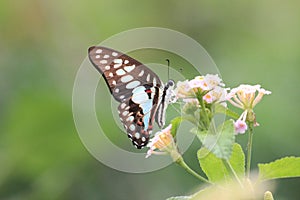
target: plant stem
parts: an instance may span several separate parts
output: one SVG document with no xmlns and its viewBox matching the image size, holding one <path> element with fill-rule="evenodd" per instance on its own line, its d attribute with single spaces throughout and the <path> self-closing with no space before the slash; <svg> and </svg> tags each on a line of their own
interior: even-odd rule
<svg viewBox="0 0 300 200">
<path fill-rule="evenodd" d="M 176 161 L 177 165 L 178 164 L 186 170 L 186 171 L 200 180 L 207 183 L 212 184 L 212 183 L 208 181 L 208 180 L 197 173 L 188 166 L 185 162 L 182 157 L 179 157 Z"/>
<path fill-rule="evenodd" d="M 250 173 L 251 161 L 252 150 L 253 136 L 253 123 L 249 123 L 248 139 L 247 150 L 247 157 L 246 172 L 248 178 L 250 177 Z"/>
<path fill-rule="evenodd" d="M 209 127 L 209 118 L 207 114 L 205 105 L 203 100 L 202 97 L 200 98 L 198 98 L 199 104 L 200 102 L 201 110 L 202 112 L 204 117 L 205 127 L 207 130 Z"/>
</svg>

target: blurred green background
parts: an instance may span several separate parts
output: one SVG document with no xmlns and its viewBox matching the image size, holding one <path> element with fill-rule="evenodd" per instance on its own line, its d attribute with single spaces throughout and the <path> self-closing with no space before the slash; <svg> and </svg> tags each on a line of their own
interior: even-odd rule
<svg viewBox="0 0 300 200">
<path fill-rule="evenodd" d="M 281 1 L 267 0 L 241 1 L 236 0 L 224 1 L 207 0 L 203 1 L 176 1 L 164 0 L 141 1 L 135 0 L 117 1 L 89 0 L 85 1 L 1 0 L 0 5 L 0 180 L 0 199 L 121 199 L 142 199 L 147 200 L 164 199 L 173 195 L 191 194 L 199 186 L 199 182 L 176 165 L 172 165 L 159 171 L 146 174 L 128 174 L 111 169 L 100 163 L 91 156 L 82 144 L 78 136 L 73 122 L 71 104 L 73 82 L 78 68 L 85 57 L 89 46 L 97 44 L 112 35 L 133 28 L 148 26 L 155 26 L 173 29 L 188 35 L 203 45 L 216 63 L 228 87 L 233 87 L 241 83 L 261 84 L 265 88 L 271 90 L 273 94 L 264 99 L 256 108 L 257 116 L 261 126 L 257 128 L 254 140 L 253 167 L 260 162 L 268 162 L 287 155 L 300 156 L 299 134 L 300 95 L 299 90 L 300 56 L 300 3 L 296 0 Z M 300 195 L 300 179 L 287 179 L 278 181 L 275 199 L 298 199 Z M 193 168 L 197 170 L 196 149 L 192 147 L 186 157 Z M 245 147 L 244 137 L 239 135 L 241 141 Z"/>
</svg>

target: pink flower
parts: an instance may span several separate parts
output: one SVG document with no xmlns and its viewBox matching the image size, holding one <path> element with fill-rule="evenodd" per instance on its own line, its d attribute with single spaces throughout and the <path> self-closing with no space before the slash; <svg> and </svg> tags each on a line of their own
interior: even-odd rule
<svg viewBox="0 0 300 200">
<path fill-rule="evenodd" d="M 234 123 L 235 129 L 236 134 L 244 134 L 245 132 L 248 128 L 247 124 L 245 124 L 247 123 L 241 120 L 238 120 Z"/>
<path fill-rule="evenodd" d="M 203 101 L 204 99 L 207 103 L 211 103 L 215 100 L 214 99 L 210 92 L 208 93 L 207 94 L 203 96 Z"/>
<path fill-rule="evenodd" d="M 241 115 L 239 119 L 234 123 L 236 135 L 240 133 L 240 134 L 244 134 L 245 132 L 248 128 L 247 123 L 246 125 L 247 110 L 245 110 Z"/>
</svg>

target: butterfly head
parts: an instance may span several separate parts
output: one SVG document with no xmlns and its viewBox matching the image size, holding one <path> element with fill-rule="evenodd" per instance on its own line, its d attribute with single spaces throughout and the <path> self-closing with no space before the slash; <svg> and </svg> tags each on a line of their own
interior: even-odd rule
<svg viewBox="0 0 300 200">
<path fill-rule="evenodd" d="M 166 98 L 165 100 L 167 104 L 175 103 L 177 99 L 176 96 L 175 91 L 174 93 L 175 84 L 174 80 L 171 80 L 170 78 L 166 84 L 165 89 L 166 95 L 165 99 Z"/>
</svg>

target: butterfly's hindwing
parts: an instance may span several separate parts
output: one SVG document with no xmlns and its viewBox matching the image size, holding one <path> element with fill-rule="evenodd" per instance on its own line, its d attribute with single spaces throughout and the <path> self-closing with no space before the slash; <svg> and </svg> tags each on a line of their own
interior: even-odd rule
<svg viewBox="0 0 300 200">
<path fill-rule="evenodd" d="M 134 145 L 138 148 L 140 148 L 144 146 L 148 143 L 150 135 L 152 131 L 154 118 L 157 108 L 160 88 L 147 85 L 144 86 L 140 86 L 136 88 L 133 92 L 132 96 L 127 100 L 123 101 L 118 107 L 120 120 L 121 120 L 127 132 L 128 136 L 132 141 Z"/>
<path fill-rule="evenodd" d="M 89 58 L 98 71 L 102 74 L 107 84 L 112 95 L 121 104 L 118 106 L 119 116 L 121 121 L 127 132 L 128 137 L 132 140 L 133 144 L 138 148 L 142 148 L 148 143 L 153 126 L 154 119 L 163 119 L 158 116 L 164 116 L 165 108 L 164 96 L 166 88 L 156 74 L 144 65 L 132 58 L 120 52 L 104 47 L 89 47 Z M 160 126 L 164 123 L 160 120 L 156 120 Z M 158 114 L 155 113 L 160 106 L 160 110 Z"/>
</svg>

